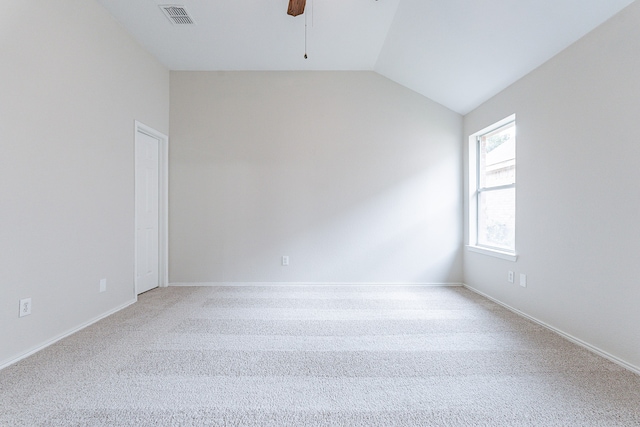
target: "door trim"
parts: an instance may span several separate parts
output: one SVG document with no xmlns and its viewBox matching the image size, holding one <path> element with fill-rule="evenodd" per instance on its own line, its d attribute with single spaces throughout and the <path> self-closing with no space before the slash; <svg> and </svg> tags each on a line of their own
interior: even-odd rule
<svg viewBox="0 0 640 427">
<path fill-rule="evenodd" d="M 155 138 L 159 141 L 158 154 L 159 159 L 158 176 L 159 181 L 158 192 L 158 214 L 159 212 L 158 225 L 159 232 L 158 241 L 159 258 L 158 267 L 158 277 L 159 287 L 168 287 L 168 141 L 168 137 L 160 132 L 136 120 L 135 122 L 133 155 L 134 165 L 134 181 L 135 179 L 135 140 L 139 132 Z M 137 212 L 135 206 L 135 183 L 134 186 L 134 222 L 133 226 L 134 246 L 134 269 L 133 292 L 137 299 L 136 283 L 137 279 L 137 265 L 135 259 L 137 252 L 136 226 L 135 221 L 137 217 Z"/>
</svg>

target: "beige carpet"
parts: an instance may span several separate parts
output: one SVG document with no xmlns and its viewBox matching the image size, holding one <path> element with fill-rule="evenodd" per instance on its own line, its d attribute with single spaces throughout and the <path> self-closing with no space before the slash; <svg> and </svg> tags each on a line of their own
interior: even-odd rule
<svg viewBox="0 0 640 427">
<path fill-rule="evenodd" d="M 259 286 L 251 287 L 194 287 L 159 289 L 141 295 L 138 303 L 0 372 L 0 426 L 14 426 L 390 426 L 640 426 L 640 377 L 462 288 L 390 286 Z"/>
</svg>

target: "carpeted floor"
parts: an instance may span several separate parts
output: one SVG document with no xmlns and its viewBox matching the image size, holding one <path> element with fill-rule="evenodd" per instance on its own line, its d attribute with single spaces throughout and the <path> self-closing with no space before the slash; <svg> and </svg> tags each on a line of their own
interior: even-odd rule
<svg viewBox="0 0 640 427">
<path fill-rule="evenodd" d="M 0 371 L 0 426 L 519 426 L 640 426 L 640 377 L 463 288 L 392 286 L 286 286 L 188 287 L 157 289 L 140 296 L 138 303 L 63 340 L 25 360 Z"/>
</svg>

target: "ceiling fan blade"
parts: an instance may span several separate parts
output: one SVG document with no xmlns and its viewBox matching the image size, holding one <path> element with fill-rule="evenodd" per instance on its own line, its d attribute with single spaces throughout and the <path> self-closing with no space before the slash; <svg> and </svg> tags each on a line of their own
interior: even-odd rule
<svg viewBox="0 0 640 427">
<path fill-rule="evenodd" d="M 289 4 L 288 8 L 287 13 L 288 14 L 292 16 L 297 16 L 303 13 L 305 8 L 306 0 L 289 0 Z"/>
</svg>

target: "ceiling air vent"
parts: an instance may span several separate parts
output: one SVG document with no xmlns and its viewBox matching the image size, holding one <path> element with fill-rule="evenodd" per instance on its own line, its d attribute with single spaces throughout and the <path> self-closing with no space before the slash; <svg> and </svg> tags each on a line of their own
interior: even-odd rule
<svg viewBox="0 0 640 427">
<path fill-rule="evenodd" d="M 185 6 L 173 5 L 160 5 L 160 7 L 164 13 L 171 22 L 176 25 L 194 25 L 195 23 L 193 19 L 189 15 L 184 7 Z"/>
</svg>

